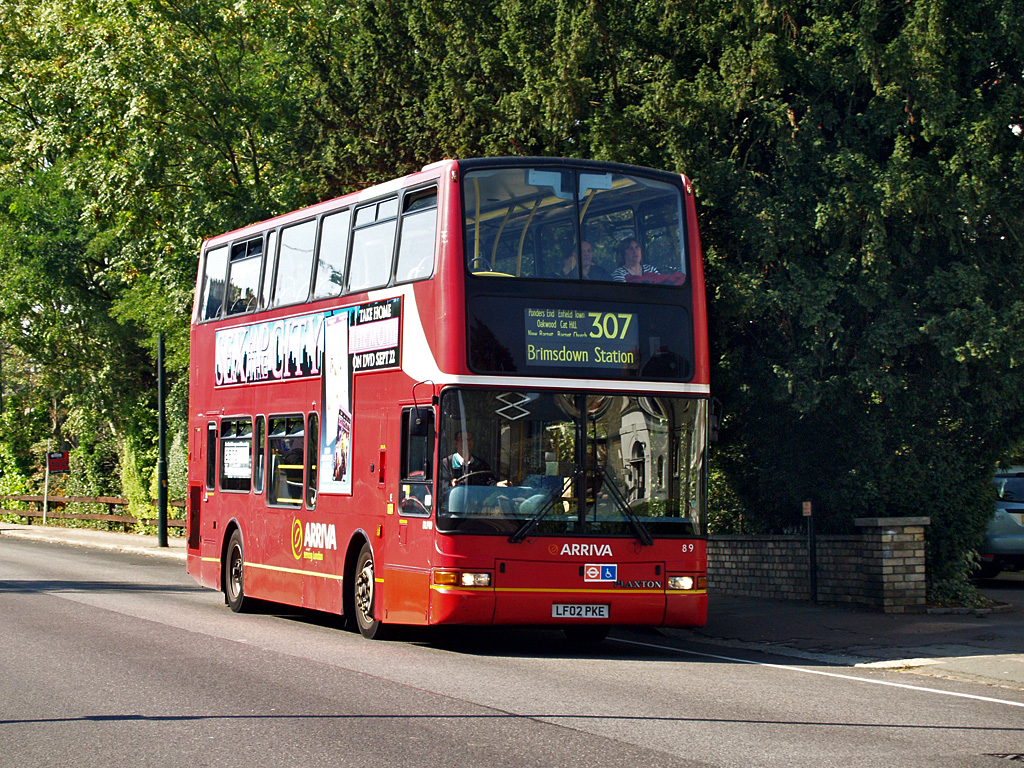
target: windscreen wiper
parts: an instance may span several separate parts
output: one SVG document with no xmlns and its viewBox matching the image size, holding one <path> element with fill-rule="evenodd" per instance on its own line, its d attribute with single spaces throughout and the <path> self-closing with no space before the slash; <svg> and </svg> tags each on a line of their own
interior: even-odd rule
<svg viewBox="0 0 1024 768">
<path fill-rule="evenodd" d="M 601 471 L 605 478 L 604 488 L 608 490 L 610 495 L 619 511 L 625 516 L 633 528 L 638 538 L 644 546 L 652 545 L 653 541 L 649 533 L 639 518 L 631 508 L 619 489 L 606 467 Z"/>
<path fill-rule="evenodd" d="M 541 507 L 507 540 L 511 543 L 521 543 L 535 526 L 554 508 L 556 498 L 560 498 L 549 492 L 549 496 Z M 563 481 L 562 494 L 564 494 L 566 487 L 574 478 L 580 474 L 578 469 L 573 476 Z"/>
</svg>

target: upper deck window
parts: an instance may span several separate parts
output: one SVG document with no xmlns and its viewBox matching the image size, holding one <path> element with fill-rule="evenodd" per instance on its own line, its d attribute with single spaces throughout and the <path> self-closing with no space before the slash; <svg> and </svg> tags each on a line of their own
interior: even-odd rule
<svg viewBox="0 0 1024 768">
<path fill-rule="evenodd" d="M 230 258 L 226 315 L 232 315 L 252 311 L 257 308 L 263 253 L 263 236 L 232 245 Z"/>
<path fill-rule="evenodd" d="M 349 293 L 355 293 L 386 286 L 390 282 L 398 213 L 398 198 L 391 198 L 356 210 L 349 274 Z"/>
<path fill-rule="evenodd" d="M 320 242 L 314 299 L 339 296 L 343 290 L 345 263 L 347 255 L 347 248 L 350 211 L 346 209 L 338 213 L 332 214 L 324 217 L 321 228 Z"/>
<path fill-rule="evenodd" d="M 400 241 L 397 260 L 395 282 L 402 283 L 429 277 L 433 273 L 437 214 L 437 188 L 432 188 L 424 191 L 408 195 L 404 199 Z"/>
<path fill-rule="evenodd" d="M 261 307 L 264 308 L 271 306 L 271 301 L 277 254 L 277 230 L 271 230 L 267 236 L 267 243 L 266 256 L 264 262 Z"/>
<path fill-rule="evenodd" d="M 466 235 L 466 258 L 468 270 L 477 276 L 588 280 L 682 284 L 687 274 L 681 191 L 676 185 L 639 176 L 610 172 L 556 168 L 508 168 L 467 172 L 463 186 Z"/>
<path fill-rule="evenodd" d="M 228 254 L 228 246 L 207 250 L 205 261 L 199 308 L 199 320 L 210 320 L 220 316 L 223 304 L 226 281 L 226 273 Z"/>
<path fill-rule="evenodd" d="M 313 262 L 314 243 L 317 225 L 315 219 L 282 229 L 276 280 L 273 293 L 272 306 L 277 307 L 305 301 L 309 296 Z"/>
</svg>

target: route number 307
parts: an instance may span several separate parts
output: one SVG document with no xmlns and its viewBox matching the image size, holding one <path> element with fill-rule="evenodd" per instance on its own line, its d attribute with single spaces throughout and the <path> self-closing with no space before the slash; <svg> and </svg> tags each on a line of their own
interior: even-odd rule
<svg viewBox="0 0 1024 768">
<path fill-rule="evenodd" d="M 610 313 L 588 312 L 588 316 L 592 321 L 592 327 L 589 334 L 590 338 L 601 338 L 621 340 L 626 338 L 627 331 L 634 315 L 629 313 Z"/>
</svg>

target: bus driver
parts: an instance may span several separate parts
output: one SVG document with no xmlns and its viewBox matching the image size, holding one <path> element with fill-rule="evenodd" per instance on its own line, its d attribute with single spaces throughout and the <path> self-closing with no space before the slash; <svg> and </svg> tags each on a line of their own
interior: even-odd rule
<svg viewBox="0 0 1024 768">
<path fill-rule="evenodd" d="M 487 462 L 473 454 L 474 442 L 472 432 L 460 430 L 455 433 L 455 444 L 456 450 L 453 454 L 442 459 L 440 470 L 442 488 L 447 489 L 461 484 L 478 485 L 489 485 L 494 483 L 495 476 Z"/>
</svg>

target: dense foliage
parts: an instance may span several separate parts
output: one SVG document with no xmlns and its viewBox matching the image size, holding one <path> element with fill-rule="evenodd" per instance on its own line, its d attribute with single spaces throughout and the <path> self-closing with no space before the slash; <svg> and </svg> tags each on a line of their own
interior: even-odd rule
<svg viewBox="0 0 1024 768">
<path fill-rule="evenodd" d="M 814 499 L 824 530 L 847 530 L 856 516 L 930 515 L 930 573 L 935 583 L 956 581 L 991 512 L 988 475 L 1024 434 L 1022 193 L 1024 170 L 1024 0 L 888 0 L 791 2 L 787 0 L 336 0 L 8 0 L 0 9 L 0 331 L 3 395 L 0 442 L 5 485 L 29 480 L 48 441 L 71 444 L 83 489 L 145 496 L 153 464 L 155 334 L 167 338 L 178 447 L 184 431 L 187 325 L 200 238 L 419 167 L 440 157 L 506 154 L 587 156 L 686 171 L 698 189 L 709 280 L 715 389 L 727 410 L 722 444 L 714 456 L 719 529 L 793 527 L 803 499 Z"/>
</svg>

